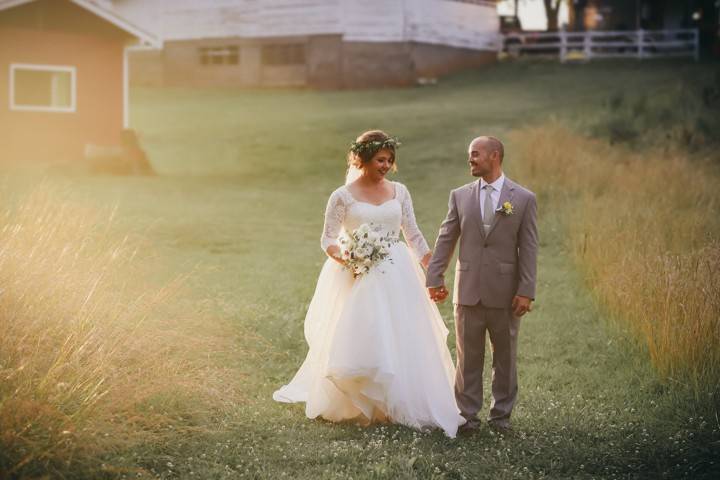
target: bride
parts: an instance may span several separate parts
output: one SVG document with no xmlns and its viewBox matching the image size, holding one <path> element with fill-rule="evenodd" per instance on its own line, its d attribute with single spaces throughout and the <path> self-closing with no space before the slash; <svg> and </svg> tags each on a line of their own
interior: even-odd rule
<svg viewBox="0 0 720 480">
<path fill-rule="evenodd" d="M 329 258 L 324 265 L 306 316 L 304 330 L 309 349 L 306 359 L 290 383 L 275 391 L 273 398 L 280 402 L 305 402 L 307 418 L 321 417 L 332 422 L 351 420 L 364 424 L 376 422 L 394 422 L 418 429 L 440 427 L 449 437 L 455 437 L 459 426 L 465 422 L 456 405 L 453 389 L 454 367 L 446 344 L 447 330 L 437 308 L 426 293 L 424 275 L 417 261 L 426 267 L 432 253 L 416 224 L 410 194 L 403 184 L 386 180 L 387 171 L 395 170 L 395 152 L 398 142 L 380 130 L 364 132 L 352 145 L 348 156 L 349 170 L 346 184 L 333 192 L 328 201 L 321 244 Z M 372 225 L 380 234 L 391 238 L 389 257 L 357 278 L 346 268 L 339 241 L 363 224 Z M 401 229 L 408 245 L 398 240 Z"/>
</svg>

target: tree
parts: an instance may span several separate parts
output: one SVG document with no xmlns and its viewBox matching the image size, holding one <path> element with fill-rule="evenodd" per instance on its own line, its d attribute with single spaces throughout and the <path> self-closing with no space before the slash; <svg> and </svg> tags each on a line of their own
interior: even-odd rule
<svg viewBox="0 0 720 480">
<path fill-rule="evenodd" d="M 543 0 L 545 8 L 547 20 L 547 29 L 550 31 L 554 31 L 558 30 L 559 11 L 562 0 Z"/>
</svg>

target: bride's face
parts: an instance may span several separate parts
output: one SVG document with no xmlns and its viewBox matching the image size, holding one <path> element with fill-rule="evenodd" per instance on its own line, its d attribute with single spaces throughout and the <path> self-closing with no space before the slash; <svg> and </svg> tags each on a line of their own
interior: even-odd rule
<svg viewBox="0 0 720 480">
<path fill-rule="evenodd" d="M 382 149 L 375 154 L 370 161 L 363 165 L 363 173 L 373 179 L 379 180 L 385 177 L 386 174 L 393 168 L 395 161 L 393 152 L 388 149 Z"/>
</svg>

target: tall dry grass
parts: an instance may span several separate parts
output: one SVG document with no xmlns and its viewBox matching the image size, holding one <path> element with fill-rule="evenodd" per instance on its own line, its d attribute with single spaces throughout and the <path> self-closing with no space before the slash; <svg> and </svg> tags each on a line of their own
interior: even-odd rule
<svg viewBox="0 0 720 480">
<path fill-rule="evenodd" d="M 16 205 L 0 212 L 0 478 L 45 475 L 66 477 L 70 471 L 83 476 L 100 476 L 98 457 L 150 440 L 160 441 L 165 433 L 177 434 L 178 429 L 204 428 L 223 402 L 237 400 L 232 381 L 225 381 L 218 366 L 196 361 L 192 352 L 207 357 L 206 352 L 223 350 L 222 339 L 231 335 L 203 335 L 214 330 L 213 325 L 197 325 L 202 319 L 179 316 L 166 306 L 183 289 L 181 279 L 161 287 L 150 285 L 141 240 L 114 234 L 112 212 L 101 213 L 67 202 L 62 194 L 47 187 L 42 187 Z"/>
<path fill-rule="evenodd" d="M 617 321 L 645 343 L 653 364 L 663 377 L 690 387 L 695 392 L 717 392 L 720 383 L 720 174 L 710 162 L 692 158 L 681 152 L 651 151 L 640 154 L 600 141 L 585 138 L 557 123 L 537 128 L 527 129 L 513 136 L 512 141 L 523 160 L 524 177 L 529 178 L 541 196 L 542 210 L 567 227 L 574 257 L 585 273 L 593 292 Z"/>
</svg>

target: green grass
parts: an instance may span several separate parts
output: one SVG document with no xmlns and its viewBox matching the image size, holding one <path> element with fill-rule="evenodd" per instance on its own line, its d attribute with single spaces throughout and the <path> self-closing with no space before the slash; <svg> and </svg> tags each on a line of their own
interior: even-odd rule
<svg viewBox="0 0 720 480">
<path fill-rule="evenodd" d="M 187 429 L 106 454 L 96 471 L 67 469 L 67 478 L 113 476 L 180 478 L 481 478 L 612 478 L 709 477 L 720 471 L 720 425 L 709 402 L 692 400 L 690 394 L 658 380 L 643 351 L 607 325 L 571 262 L 558 206 L 539 199 L 541 248 L 537 307 L 522 323 L 519 350 L 520 399 L 514 414 L 515 433 L 503 437 L 485 429 L 473 437 L 449 440 L 439 432 L 421 435 L 401 426 L 355 427 L 305 419 L 303 407 L 273 403 L 271 393 L 290 379 L 306 354 L 302 323 L 324 256 L 318 246 L 326 197 L 343 181 L 345 149 L 361 130 L 380 127 L 401 138 L 397 179 L 409 186 L 422 232 L 432 241 L 445 212 L 449 189 L 470 181 L 465 164 L 465 145 L 478 133 L 503 137 L 525 125 L 542 123 L 554 116 L 576 125 L 580 130 L 620 83 L 631 91 L 651 91 L 679 78 L 705 72 L 708 66 L 664 61 L 660 63 L 602 63 L 583 66 L 525 63 L 503 65 L 453 77 L 431 88 L 339 92 L 134 89 L 132 96 L 132 125 L 139 130 L 159 177 L 147 178 L 46 174 L 46 180 L 66 192 L 71 201 L 101 207 L 118 206 L 112 232 L 140 236 L 148 247 L 141 255 L 153 268 L 147 279 L 160 286 L 181 275 L 190 275 L 173 308 L 235 326 L 234 351 L 202 351 L 211 367 L 227 369 L 238 379 L 243 395 L 212 416 L 214 423 L 197 432 Z M 10 171 L 6 188 L 18 197 L 34 186 L 35 173 Z M 511 143 L 505 160 L 511 177 L 515 169 Z M 542 190 L 531 178 L 514 178 L 531 189 Z M 440 308 L 448 325 L 452 327 L 451 305 Z"/>
</svg>

